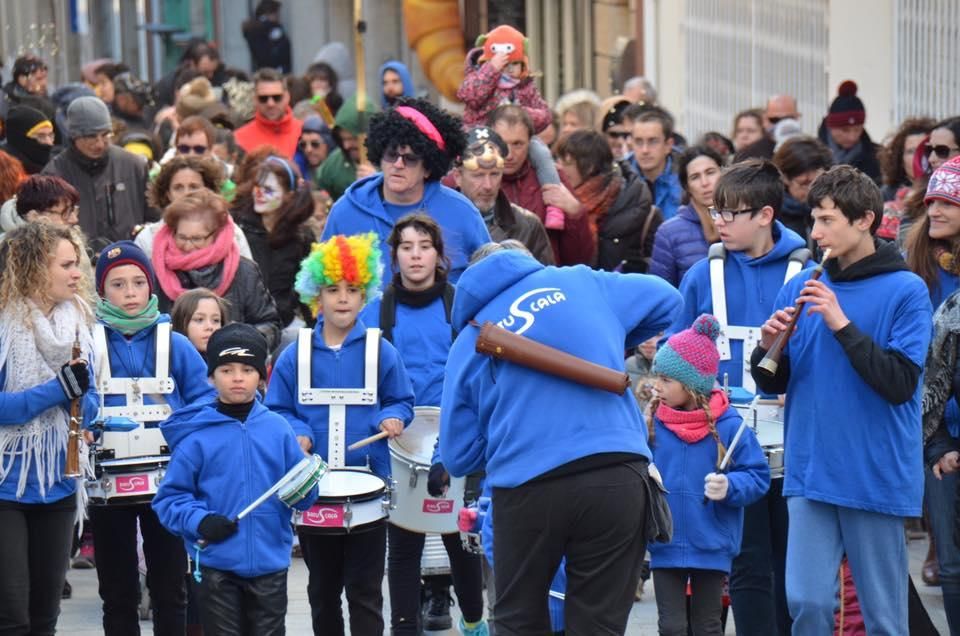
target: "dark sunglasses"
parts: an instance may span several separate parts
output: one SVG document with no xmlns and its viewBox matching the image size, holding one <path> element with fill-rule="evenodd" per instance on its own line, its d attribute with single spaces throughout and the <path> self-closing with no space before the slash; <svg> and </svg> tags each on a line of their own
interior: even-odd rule
<svg viewBox="0 0 960 636">
<path fill-rule="evenodd" d="M 951 155 L 953 153 L 957 152 L 960 148 L 954 147 L 954 148 L 944 145 L 929 146 L 929 145 L 924 148 L 924 155 L 928 158 L 934 153 L 941 159 L 948 159 Z"/>
<path fill-rule="evenodd" d="M 303 148 L 309 147 L 315 149 L 319 148 L 324 142 L 317 140 L 305 140 L 300 142 L 300 147 Z"/>
<path fill-rule="evenodd" d="M 194 145 L 178 144 L 176 147 L 178 153 L 182 155 L 193 154 L 201 155 L 205 154 L 208 150 L 207 146 L 198 145 Z"/>
<path fill-rule="evenodd" d="M 386 150 L 383 154 L 382 159 L 389 164 L 393 164 L 396 163 L 397 159 L 402 159 L 404 166 L 409 167 L 417 167 L 421 162 L 423 158 L 411 153 L 400 153 L 395 150 Z"/>
<path fill-rule="evenodd" d="M 270 95 L 257 95 L 257 98 L 260 104 L 265 104 L 271 101 L 279 103 L 283 100 L 283 94 L 272 94 Z"/>
</svg>

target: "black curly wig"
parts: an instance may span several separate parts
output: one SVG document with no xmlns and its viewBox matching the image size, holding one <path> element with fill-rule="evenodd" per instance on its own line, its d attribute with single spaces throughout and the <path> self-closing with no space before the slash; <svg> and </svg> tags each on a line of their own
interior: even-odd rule
<svg viewBox="0 0 960 636">
<path fill-rule="evenodd" d="M 427 172 L 426 181 L 439 181 L 450 169 L 454 160 L 463 153 L 466 143 L 466 138 L 460 118 L 423 99 L 402 99 L 398 104 L 412 107 L 429 119 L 445 142 L 446 148 L 443 152 L 410 121 L 391 109 L 385 112 L 376 114 L 371 117 L 366 140 L 366 146 L 369 160 L 375 166 L 379 166 L 382 156 L 387 149 L 408 145 L 413 153 L 423 158 L 424 167 Z"/>
</svg>

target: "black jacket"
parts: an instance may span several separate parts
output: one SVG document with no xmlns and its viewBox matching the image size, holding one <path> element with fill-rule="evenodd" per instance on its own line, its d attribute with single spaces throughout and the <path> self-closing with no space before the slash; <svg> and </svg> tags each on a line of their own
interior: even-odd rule
<svg viewBox="0 0 960 636">
<path fill-rule="evenodd" d="M 509 239 L 517 240 L 527 247 L 535 258 L 545 265 L 554 265 L 555 261 L 548 235 L 542 223 L 536 214 L 510 202 L 502 191 L 499 191 L 495 202 L 492 221 L 485 218 L 487 227 L 493 241 L 498 242 Z"/>
<path fill-rule="evenodd" d="M 266 339 L 270 351 L 274 350 L 279 342 L 281 326 L 276 304 L 266 288 L 259 267 L 251 260 L 241 257 L 233 282 L 224 295 L 230 306 L 228 311 L 230 320 L 250 325 L 258 329 Z M 203 287 L 213 290 L 217 288 L 221 279 L 223 267 L 222 262 L 206 268 L 187 272 L 178 271 L 177 275 L 184 289 Z M 160 312 L 170 313 L 173 303 L 158 285 L 156 291 Z"/>
<path fill-rule="evenodd" d="M 879 146 L 873 142 L 866 130 L 864 130 L 861 136 L 861 145 L 860 152 L 851 160 L 846 163 L 865 173 L 879 185 L 881 181 L 882 176 L 878 158 Z M 830 148 L 829 132 L 825 118 L 819 129 L 818 134 L 820 140 Z"/>
<path fill-rule="evenodd" d="M 598 247 L 597 268 L 609 271 L 620 271 L 626 273 L 645 273 L 653 250 L 654 238 L 657 229 L 662 222 L 660 212 L 653 209 L 651 194 L 645 182 L 631 172 L 623 176 L 624 183 L 615 201 L 598 225 Z M 644 236 L 644 227 L 650 214 L 656 215 L 651 218 Z"/>
<path fill-rule="evenodd" d="M 242 31 L 249 48 L 252 60 L 252 66 L 254 70 L 265 67 L 277 69 L 284 73 L 289 73 L 291 69 L 291 45 L 282 25 L 278 23 L 262 18 L 251 18 L 242 24 Z"/>
</svg>

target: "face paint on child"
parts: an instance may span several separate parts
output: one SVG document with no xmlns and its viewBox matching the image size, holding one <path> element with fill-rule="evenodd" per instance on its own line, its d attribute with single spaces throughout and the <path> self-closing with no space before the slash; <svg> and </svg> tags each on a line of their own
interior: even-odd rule
<svg viewBox="0 0 960 636">
<path fill-rule="evenodd" d="M 277 177 L 274 173 L 270 172 L 254 187 L 254 210 L 259 214 L 269 214 L 278 210 L 281 205 L 284 193 L 285 193 Z"/>
</svg>

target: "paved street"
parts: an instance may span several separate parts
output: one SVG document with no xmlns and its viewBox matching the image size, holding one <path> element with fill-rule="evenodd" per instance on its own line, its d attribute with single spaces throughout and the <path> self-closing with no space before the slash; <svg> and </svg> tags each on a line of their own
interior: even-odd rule
<svg viewBox="0 0 960 636">
<path fill-rule="evenodd" d="M 73 598 L 63 602 L 59 631 L 70 636 L 92 636 L 100 633 L 100 604 L 96 589 L 96 575 L 94 570 L 71 570 L 68 577 L 73 586 Z M 295 636 L 310 634 L 309 606 L 306 595 L 307 572 L 302 560 L 296 559 L 290 571 L 289 586 L 289 605 L 286 625 L 288 634 Z M 926 607 L 941 633 L 946 636 L 947 632 L 940 589 L 925 586 L 920 580 L 919 571 L 926 549 L 926 541 L 911 541 L 910 546 L 911 572 Z M 627 634 L 634 636 L 656 635 L 656 607 L 652 586 L 648 584 L 648 589 L 642 601 L 635 603 L 630 618 Z M 389 594 L 384 580 L 385 616 L 389 617 Z M 148 635 L 153 633 L 149 622 L 142 622 L 143 634 Z M 735 634 L 731 619 L 726 634 Z M 456 634 L 456 629 L 441 634 L 452 636 Z M 455 622 L 458 615 L 453 607 Z"/>
</svg>

